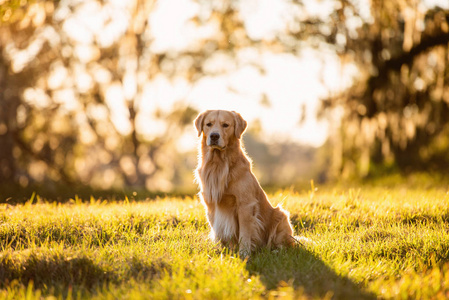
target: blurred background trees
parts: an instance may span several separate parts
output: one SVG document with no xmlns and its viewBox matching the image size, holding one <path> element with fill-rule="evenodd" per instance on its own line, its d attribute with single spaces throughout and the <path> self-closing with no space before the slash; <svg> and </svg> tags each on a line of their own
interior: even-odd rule
<svg viewBox="0 0 449 300">
<path fill-rule="evenodd" d="M 449 6 L 444 2 L 410 0 L 372 1 L 323 0 L 319 1 L 281 1 L 277 8 L 280 12 L 255 21 L 252 10 L 271 5 L 271 1 L 165 1 L 41 1 L 16 0 L 0 2 L 0 185 L 23 187 L 42 185 L 49 189 L 61 185 L 100 188 L 144 188 L 155 191 L 194 190 L 192 171 L 196 164 L 192 120 L 207 104 L 199 104 L 189 98 L 199 86 L 210 85 L 207 80 L 219 78 L 240 70 L 249 70 L 261 78 L 267 75 L 266 57 L 299 57 L 312 50 L 320 66 L 323 85 L 329 88 L 302 104 L 291 99 L 291 110 L 301 107 L 302 112 L 295 122 L 299 129 L 311 115 L 310 104 L 321 103 L 317 117 L 328 123 L 327 142 L 319 148 L 296 140 L 275 140 L 265 137 L 264 122 L 251 122 L 245 140 L 248 151 L 254 159 L 256 172 L 264 184 L 288 185 L 314 178 L 322 180 L 346 177 L 365 177 L 382 170 L 416 171 L 445 170 L 449 165 L 448 147 L 449 95 L 448 76 Z M 257 86 L 249 81 L 242 97 L 256 97 L 258 106 L 269 110 L 279 99 L 257 90 Z M 190 30 L 186 36 L 178 36 L 164 14 L 171 14 L 184 20 L 183 27 Z M 334 57 L 339 66 L 339 76 L 329 77 L 326 68 L 330 64 L 329 57 Z M 163 98 L 160 85 L 173 94 L 170 101 Z M 216 105 L 213 91 L 209 102 Z M 281 74 L 287 81 L 293 74 Z M 231 87 L 229 93 L 243 93 Z M 248 110 L 257 108 L 250 103 Z M 242 108 L 249 104 L 241 101 Z M 174 84 L 181 88 L 175 91 Z"/>
<path fill-rule="evenodd" d="M 357 64 L 360 75 L 350 88 L 337 95 L 323 100 L 323 111 L 337 107 L 342 107 L 342 118 L 335 142 L 333 165 L 335 175 L 341 173 L 346 176 L 357 175 L 367 176 L 373 170 L 373 166 L 394 167 L 404 172 L 421 171 L 446 171 L 448 164 L 448 143 L 449 97 L 448 74 L 449 11 L 436 6 L 425 10 L 422 1 L 371 1 L 371 20 L 352 33 L 348 28 L 342 30 L 346 44 L 340 56 Z M 347 12 L 340 15 L 340 23 L 347 22 Z M 349 10 L 353 16 L 353 6 Z"/>
</svg>

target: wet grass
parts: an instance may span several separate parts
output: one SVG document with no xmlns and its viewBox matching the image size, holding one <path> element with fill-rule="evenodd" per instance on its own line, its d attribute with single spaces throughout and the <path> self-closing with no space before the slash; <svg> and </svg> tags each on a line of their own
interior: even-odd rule
<svg viewBox="0 0 449 300">
<path fill-rule="evenodd" d="M 269 195 L 274 205 L 280 203 L 291 212 L 291 218 L 297 234 L 309 238 L 311 242 L 294 248 L 271 251 L 263 248 L 248 260 L 241 260 L 236 253 L 222 248 L 208 239 L 209 232 L 203 209 L 197 199 L 168 197 L 141 201 L 106 201 L 93 198 L 82 200 L 77 198 L 62 204 L 44 201 L 34 196 L 24 204 L 0 204 L 0 299 L 17 299 L 76 298 L 83 299 L 235 299 L 274 298 L 397 299 L 445 299 L 449 297 L 449 197 L 447 188 L 365 187 L 353 189 L 345 187 L 307 190 L 300 192 L 285 190 Z"/>
</svg>

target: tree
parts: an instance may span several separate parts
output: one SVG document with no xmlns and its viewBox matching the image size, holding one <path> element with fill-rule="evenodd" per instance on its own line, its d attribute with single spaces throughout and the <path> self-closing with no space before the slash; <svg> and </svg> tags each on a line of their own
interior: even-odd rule
<svg viewBox="0 0 449 300">
<path fill-rule="evenodd" d="M 159 72 L 158 61 L 161 55 L 154 55 L 149 51 L 151 40 L 148 35 L 147 18 L 155 2 L 150 1 L 129 1 L 120 7 L 96 1 L 71 3 L 67 1 L 22 1 L 5 3 L 1 7 L 0 49 L 1 57 L 0 76 L 2 87 L 0 91 L 0 141 L 3 146 L 0 151 L 0 183 L 19 183 L 25 187 L 31 182 L 42 183 L 85 184 L 103 188 L 114 186 L 145 186 L 145 182 L 175 166 L 177 159 L 168 159 L 166 164 L 159 163 L 155 158 L 162 155 L 174 156 L 169 145 L 193 118 L 197 111 L 187 108 L 178 111 L 161 113 L 160 119 L 177 118 L 171 129 L 164 137 L 151 140 L 144 137 L 136 124 L 138 118 L 142 117 L 140 104 L 146 83 Z M 130 22 L 115 24 L 114 17 Z M 164 189 L 160 179 L 156 185 Z M 91 24 L 94 19 L 100 24 Z M 77 22 L 82 16 L 84 21 Z"/>
<path fill-rule="evenodd" d="M 333 93 L 322 102 L 322 115 L 335 121 L 335 132 L 330 135 L 333 152 L 328 158 L 332 161 L 330 175 L 352 174 L 369 175 L 374 164 L 395 164 L 399 169 L 447 166 L 448 97 L 448 11 L 440 8 L 427 9 L 418 1 L 373 1 L 365 6 L 357 1 L 337 0 L 325 2 L 323 12 L 309 12 L 310 1 L 283 1 L 283 23 L 265 37 L 253 33 L 244 12 L 245 1 L 220 1 L 192 2 L 198 9 L 185 25 L 205 34 L 195 36 L 182 48 L 155 48 L 150 15 L 161 2 L 137 0 L 112 3 L 107 1 L 11 1 L 0 4 L 0 144 L 0 181 L 21 184 L 63 182 L 70 184 L 80 183 L 97 187 L 144 186 L 148 188 L 168 190 L 183 181 L 183 174 L 190 173 L 194 165 L 186 165 L 174 145 L 198 111 L 181 103 L 169 111 L 160 110 L 151 116 L 145 108 L 150 102 L 147 91 L 158 78 L 170 81 L 182 80 L 191 89 L 204 78 L 217 76 L 249 66 L 263 75 L 265 71 L 258 57 L 265 53 L 286 53 L 299 56 L 304 48 L 331 51 L 340 57 L 342 66 L 356 66 L 358 76 L 349 87 L 342 86 L 340 94 Z M 148 135 L 145 120 L 156 120 L 166 127 L 162 135 Z M 256 53 L 256 59 L 245 59 L 244 52 Z M 268 103 L 277 99 L 266 99 L 261 93 L 261 103 Z"/>
<path fill-rule="evenodd" d="M 361 75 L 351 87 L 337 96 L 323 100 L 323 110 L 329 112 L 340 106 L 344 111 L 339 132 L 341 142 L 337 142 L 335 150 L 342 158 L 334 160 L 334 174 L 358 174 L 366 177 L 373 169 L 373 165 L 394 165 L 403 171 L 438 169 L 443 170 L 448 167 L 449 161 L 446 153 L 449 113 L 448 75 L 449 11 L 437 7 L 427 11 L 419 1 L 373 1 L 371 6 L 372 20 L 366 21 L 357 31 L 352 32 L 346 28 L 343 32 L 346 42 L 341 54 L 357 65 Z M 352 12 L 342 15 L 339 22 L 344 23 Z M 354 11 L 354 5 L 350 5 L 349 11 Z M 347 2 L 343 1 L 342 6 L 346 8 Z"/>
</svg>

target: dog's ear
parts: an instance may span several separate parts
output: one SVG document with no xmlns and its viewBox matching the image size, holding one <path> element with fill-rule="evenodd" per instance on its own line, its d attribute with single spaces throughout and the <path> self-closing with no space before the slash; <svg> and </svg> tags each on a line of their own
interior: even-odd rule
<svg viewBox="0 0 449 300">
<path fill-rule="evenodd" d="M 240 139 L 247 126 L 247 122 L 244 120 L 240 114 L 234 111 L 232 111 L 235 121 L 235 136 L 239 139 Z"/>
<path fill-rule="evenodd" d="M 206 111 L 198 115 L 194 122 L 194 124 L 198 132 L 198 137 L 200 137 L 202 132 L 203 125 L 204 119 L 208 111 Z"/>
</svg>

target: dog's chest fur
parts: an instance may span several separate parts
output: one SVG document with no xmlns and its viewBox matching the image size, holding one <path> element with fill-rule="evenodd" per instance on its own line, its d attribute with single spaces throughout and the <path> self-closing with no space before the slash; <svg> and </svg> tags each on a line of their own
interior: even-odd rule
<svg viewBox="0 0 449 300">
<path fill-rule="evenodd" d="M 218 153 L 218 150 L 207 152 L 206 157 L 205 165 L 201 169 L 199 173 L 202 185 L 202 190 L 203 196 L 205 201 L 209 203 L 213 203 L 217 204 L 221 199 L 228 185 L 229 168 L 229 164 L 227 160 Z"/>
<path fill-rule="evenodd" d="M 215 209 L 212 227 L 213 229 L 216 240 L 219 240 L 225 242 L 229 242 L 233 240 L 238 238 L 238 222 L 234 213 L 227 209 L 224 209 L 218 205 L 217 205 Z"/>
<path fill-rule="evenodd" d="M 238 239 L 238 231 L 239 229 L 236 210 L 236 200 L 234 196 L 225 193 L 228 186 L 230 174 L 230 164 L 228 159 L 218 151 L 211 151 L 205 154 L 205 162 L 199 172 L 201 183 L 203 198 L 208 205 L 213 207 L 213 209 L 210 213 L 214 215 L 210 220 L 210 224 L 213 229 L 215 239 L 224 242 L 230 242 Z"/>
</svg>

